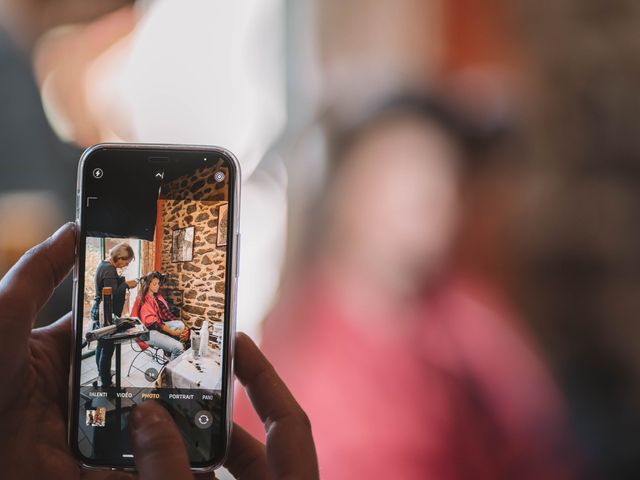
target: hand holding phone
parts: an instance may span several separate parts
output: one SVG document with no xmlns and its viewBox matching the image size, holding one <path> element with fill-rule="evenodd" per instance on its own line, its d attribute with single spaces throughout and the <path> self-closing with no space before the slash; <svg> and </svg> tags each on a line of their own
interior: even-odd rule
<svg viewBox="0 0 640 480">
<path fill-rule="evenodd" d="M 75 226 L 68 223 L 49 239 L 27 253 L 0 281 L 0 362 L 0 466 L 4 479 L 64 478 L 71 479 L 102 477 L 102 473 L 81 470 L 65 440 L 65 416 L 72 335 L 71 315 L 67 315 L 49 327 L 31 330 L 36 316 L 55 288 L 69 272 L 74 260 Z M 236 370 L 258 413 L 269 428 L 267 449 L 238 427 L 234 428 L 229 453 L 224 465 L 238 478 L 278 478 L 282 473 L 301 479 L 318 479 L 316 456 L 308 420 L 286 387 L 254 344 L 246 336 L 238 335 L 236 354 Z M 144 480 L 193 478 L 181 434 L 164 408 L 154 402 L 144 402 L 133 411 L 131 435 L 139 477 Z"/>
<path fill-rule="evenodd" d="M 241 333 L 237 335 L 236 352 L 236 373 L 247 391 L 258 414 L 269 429 L 266 447 L 237 425 L 234 426 L 229 454 L 224 466 L 237 478 L 294 478 L 304 480 L 314 480 L 319 478 L 317 462 L 310 424 L 306 415 L 268 361 L 249 337 Z M 160 405 L 152 402 L 146 402 L 136 409 L 132 415 L 130 428 L 137 467 L 145 479 L 147 475 L 155 480 L 192 478 L 181 438 L 172 419 Z M 158 463 L 157 458 L 162 458 L 164 462 Z"/>
</svg>

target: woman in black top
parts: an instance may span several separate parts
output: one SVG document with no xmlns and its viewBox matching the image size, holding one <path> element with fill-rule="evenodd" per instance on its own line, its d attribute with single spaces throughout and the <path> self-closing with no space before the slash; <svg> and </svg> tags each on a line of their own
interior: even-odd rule
<svg viewBox="0 0 640 480">
<path fill-rule="evenodd" d="M 91 310 L 91 317 L 94 323 L 94 327 L 99 326 L 99 311 L 102 298 L 102 288 L 111 287 L 112 291 L 113 313 L 120 317 L 122 313 L 127 289 L 135 287 L 137 283 L 135 280 L 126 281 L 125 277 L 118 275 L 117 269 L 126 267 L 135 257 L 133 250 L 129 244 L 124 242 L 116 245 L 109 252 L 109 257 L 100 263 L 96 271 L 94 304 Z M 102 387 L 111 387 L 111 365 L 114 348 L 113 343 L 99 340 L 96 350 L 96 361 Z M 104 319 L 105 324 L 111 324 L 112 319 Z"/>
</svg>

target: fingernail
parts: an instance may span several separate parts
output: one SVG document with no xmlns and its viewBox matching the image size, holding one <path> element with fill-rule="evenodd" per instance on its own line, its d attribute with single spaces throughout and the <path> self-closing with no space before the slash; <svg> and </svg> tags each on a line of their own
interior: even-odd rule
<svg viewBox="0 0 640 480">
<path fill-rule="evenodd" d="M 63 235 L 69 230 L 74 230 L 75 232 L 75 222 L 67 222 L 58 229 L 51 237 L 54 238 Z"/>
</svg>

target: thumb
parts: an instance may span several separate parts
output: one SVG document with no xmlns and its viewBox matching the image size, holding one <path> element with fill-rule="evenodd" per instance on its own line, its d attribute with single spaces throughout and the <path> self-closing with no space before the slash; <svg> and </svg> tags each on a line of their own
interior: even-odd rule
<svg viewBox="0 0 640 480">
<path fill-rule="evenodd" d="M 140 480 L 179 480 L 192 479 L 187 453 L 180 432 L 170 415 L 159 403 L 152 401 L 146 401 L 135 407 L 129 418 L 129 432 Z"/>
</svg>

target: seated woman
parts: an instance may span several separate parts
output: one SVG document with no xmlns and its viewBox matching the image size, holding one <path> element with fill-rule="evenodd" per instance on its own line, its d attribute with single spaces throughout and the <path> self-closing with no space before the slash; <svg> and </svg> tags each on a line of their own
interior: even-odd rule
<svg viewBox="0 0 640 480">
<path fill-rule="evenodd" d="M 189 338 L 189 330 L 182 321 L 178 319 L 170 312 L 168 304 L 164 297 L 158 293 L 160 286 L 160 273 L 152 272 L 142 280 L 141 289 L 131 312 L 131 316 L 138 316 L 143 323 L 149 330 L 149 340 L 146 341 L 149 345 L 163 349 L 172 360 L 184 352 L 183 342 L 187 342 Z"/>
</svg>

